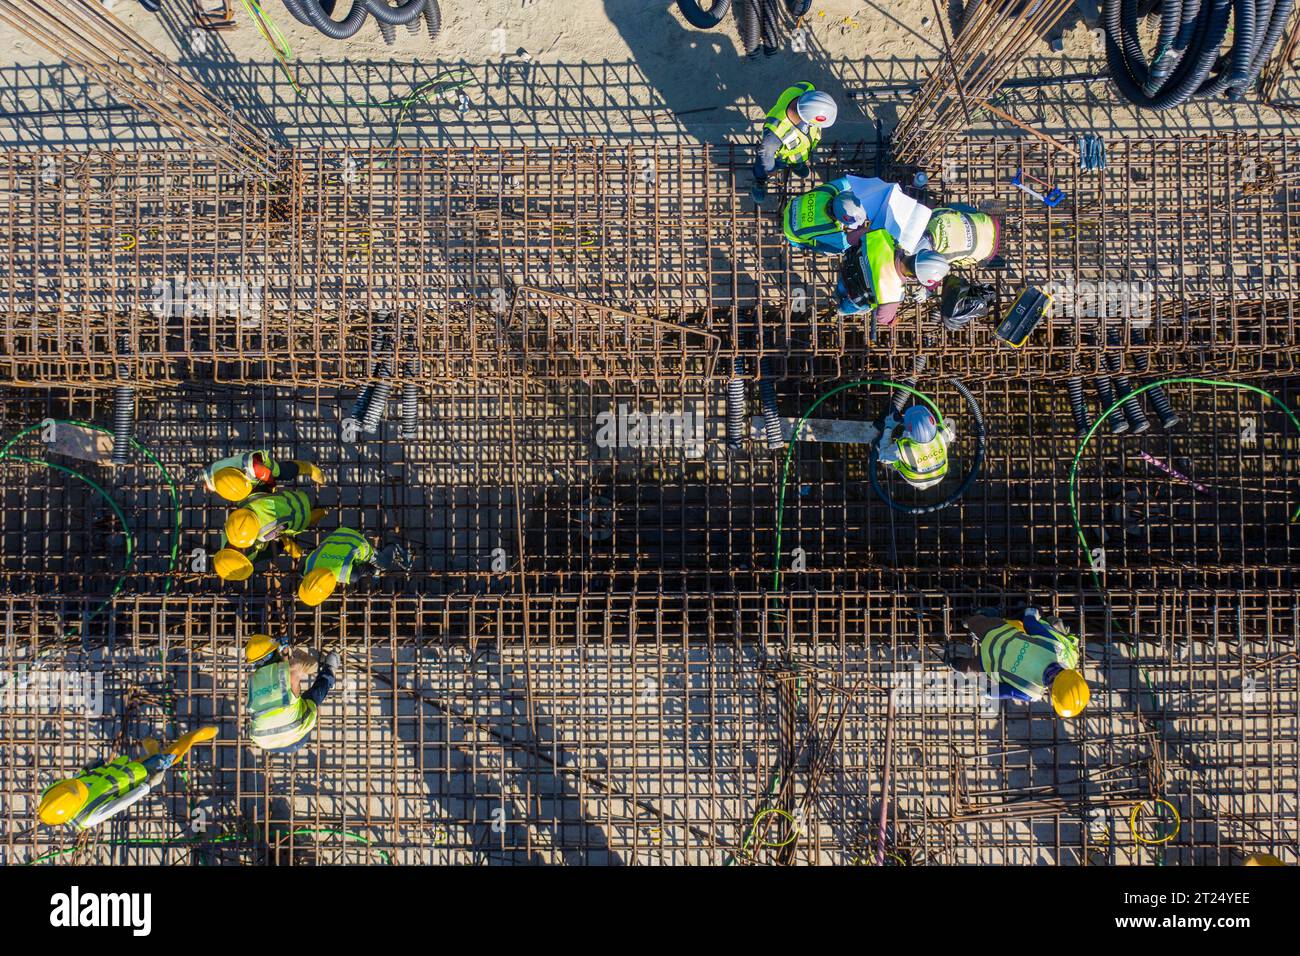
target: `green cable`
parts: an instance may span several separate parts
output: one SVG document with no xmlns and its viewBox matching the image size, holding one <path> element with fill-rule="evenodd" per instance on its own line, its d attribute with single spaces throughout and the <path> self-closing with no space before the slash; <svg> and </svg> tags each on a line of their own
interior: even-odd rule
<svg viewBox="0 0 1300 956">
<path fill-rule="evenodd" d="M 1080 518 L 1077 497 L 1077 471 L 1083 452 L 1103 422 L 1129 400 L 1151 389 L 1171 384 L 1195 384 L 1217 387 L 1233 388 L 1253 392 L 1280 406 L 1299 433 L 1300 421 L 1287 404 L 1264 389 L 1245 383 L 1189 377 L 1163 379 L 1145 384 L 1119 398 L 1105 410 L 1084 436 L 1077 448 L 1071 468 L 1069 484 L 1069 504 L 1078 540 L 1084 559 L 1088 564 L 1095 588 L 1101 595 L 1106 605 L 1110 609 L 1109 594 L 1097 570 Z M 1139 665 L 1138 672 L 1146 688 L 1154 712 L 1159 712 L 1160 706 L 1150 676 L 1146 669 Z M 1136 640 L 1125 632 L 1122 636 L 1131 647 L 1136 648 Z M 1157 861 L 1161 866 L 1164 862 L 1164 848 L 1162 843 L 1158 852 Z M 1295 522 L 1300 515 L 1299 506 L 1290 521 Z"/>
<path fill-rule="evenodd" d="M 780 591 L 783 523 L 785 498 L 795 445 L 801 430 L 814 411 L 827 399 L 845 390 L 867 386 L 882 386 L 899 389 L 917 397 L 935 413 L 940 429 L 944 423 L 942 413 L 930 398 L 916 389 L 904 384 L 887 380 L 855 380 L 835 387 L 815 400 L 803 414 L 794 427 L 786 452 L 778 496 L 776 523 L 773 592 Z"/>
<path fill-rule="evenodd" d="M 176 839 L 140 838 L 100 841 L 100 845 L 123 846 L 141 846 L 156 845 L 160 846 L 227 843 L 241 840 L 241 834 L 220 834 L 212 838 L 200 837 Z M 331 829 L 298 828 L 280 836 L 323 835 L 340 836 L 362 844 L 380 855 L 385 864 L 391 865 L 392 861 L 391 855 L 381 847 L 376 846 L 366 837 L 351 831 Z M 21 865 L 33 866 L 54 858 L 76 852 L 77 846 L 50 851 Z"/>
</svg>

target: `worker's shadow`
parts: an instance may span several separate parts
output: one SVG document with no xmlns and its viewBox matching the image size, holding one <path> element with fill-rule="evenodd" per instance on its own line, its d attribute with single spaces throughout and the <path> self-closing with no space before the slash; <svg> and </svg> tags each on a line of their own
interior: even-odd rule
<svg viewBox="0 0 1300 956">
<path fill-rule="evenodd" d="M 537 714 L 537 737 L 529 728 L 524 677 L 492 650 L 484 650 L 471 660 L 465 643 L 448 652 L 400 652 L 396 667 L 376 653 L 371 674 L 384 725 L 395 727 L 397 737 L 406 744 L 406 756 L 393 772 L 418 774 L 427 794 L 427 809 L 420 814 L 433 830 L 423 845 L 447 850 L 456 863 L 471 855 L 486 863 L 532 864 L 555 863 L 615 865 L 623 862 L 597 823 L 592 821 L 573 784 L 582 772 L 577 756 L 555 741 L 554 726 Z M 484 770 L 486 756 L 489 763 L 500 762 L 496 774 Z M 388 673 L 399 673 L 397 688 L 387 683 Z M 473 713 L 456 705 L 475 701 Z"/>
</svg>

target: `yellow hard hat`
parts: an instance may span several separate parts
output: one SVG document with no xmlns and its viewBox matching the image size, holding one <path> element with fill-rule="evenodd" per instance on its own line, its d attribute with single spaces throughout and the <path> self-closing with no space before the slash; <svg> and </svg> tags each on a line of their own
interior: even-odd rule
<svg viewBox="0 0 1300 956">
<path fill-rule="evenodd" d="M 1271 854 L 1264 852 L 1257 852 L 1249 856 L 1244 860 L 1243 865 L 1248 866 L 1287 866 L 1282 860 Z"/>
<path fill-rule="evenodd" d="M 241 470 L 231 467 L 226 467 L 217 472 L 214 478 L 214 486 L 218 494 L 229 501 L 238 502 L 248 496 L 252 489 L 252 484 L 250 480 Z"/>
<path fill-rule="evenodd" d="M 317 606 L 324 602 L 333 592 L 337 585 L 337 579 L 333 571 L 325 568 L 316 568 L 308 573 L 303 579 L 298 590 L 298 598 L 310 606 Z"/>
<path fill-rule="evenodd" d="M 255 634 L 250 637 L 245 646 L 245 658 L 250 663 L 254 663 L 279 649 L 279 644 L 270 636 L 266 634 Z"/>
<path fill-rule="evenodd" d="M 81 780 L 73 779 L 63 781 L 49 788 L 42 797 L 38 810 L 39 817 L 46 825 L 58 825 L 69 821 L 81 810 L 89 797 L 89 790 Z"/>
<path fill-rule="evenodd" d="M 245 580 L 251 576 L 254 569 L 250 560 L 236 549 L 227 547 L 220 550 L 213 556 L 213 567 L 216 574 L 225 581 L 240 581 Z"/>
<path fill-rule="evenodd" d="M 1090 690 L 1086 681 L 1077 670 L 1067 669 L 1059 673 L 1054 680 L 1051 687 L 1051 696 L 1052 704 L 1059 717 L 1066 718 L 1075 717 L 1084 710 L 1090 700 Z"/>
<path fill-rule="evenodd" d="M 252 510 L 245 508 L 238 508 L 228 516 L 225 527 L 225 531 L 227 538 L 231 544 L 238 548 L 250 547 L 256 540 L 262 524 Z"/>
</svg>

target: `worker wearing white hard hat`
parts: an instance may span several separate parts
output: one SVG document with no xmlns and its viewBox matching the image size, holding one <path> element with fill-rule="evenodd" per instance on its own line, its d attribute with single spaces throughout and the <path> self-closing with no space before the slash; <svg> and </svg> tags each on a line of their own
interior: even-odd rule
<svg viewBox="0 0 1300 956">
<path fill-rule="evenodd" d="M 839 109 L 831 96 L 815 89 L 811 83 L 803 82 L 789 87 L 782 93 L 775 106 L 765 114 L 762 139 L 753 166 L 754 184 L 750 196 L 760 205 L 767 197 L 766 181 L 779 165 L 787 167 L 802 179 L 809 175 L 808 159 L 820 140 L 822 131 L 834 124 Z"/>
</svg>

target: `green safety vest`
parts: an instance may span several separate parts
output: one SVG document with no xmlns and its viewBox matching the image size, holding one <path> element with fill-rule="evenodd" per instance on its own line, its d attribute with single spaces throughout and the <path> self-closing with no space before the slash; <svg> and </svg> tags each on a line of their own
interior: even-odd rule
<svg viewBox="0 0 1300 956">
<path fill-rule="evenodd" d="M 946 441 L 941 432 L 928 442 L 921 443 L 905 437 L 899 439 L 897 445 L 899 458 L 892 463 L 897 471 L 907 480 L 916 482 L 935 481 L 944 478 L 948 469 L 948 459 Z"/>
<path fill-rule="evenodd" d="M 904 280 L 898 269 L 895 259 L 896 241 L 883 227 L 867 233 L 863 241 L 861 254 L 866 256 L 867 276 L 871 286 L 870 292 L 872 299 L 870 307 L 900 302 L 903 298 Z"/>
<path fill-rule="evenodd" d="M 291 535 L 299 533 L 307 528 L 311 512 L 310 499 L 304 491 L 288 490 L 269 494 L 253 495 L 240 506 L 252 510 L 259 520 L 258 540 L 266 540 L 280 533 Z"/>
<path fill-rule="evenodd" d="M 784 234 L 792 243 L 809 244 L 822 236 L 834 234 L 843 230 L 843 226 L 831 213 L 831 204 L 839 191 L 831 184 L 824 184 L 789 201 L 784 212 Z"/>
<path fill-rule="evenodd" d="M 797 165 L 806 161 L 821 139 L 821 128 L 810 125 L 807 134 L 788 118 L 787 111 L 790 104 L 804 94 L 815 90 L 813 84 L 804 82 L 787 88 L 781 95 L 777 103 L 765 116 L 764 130 L 773 132 L 783 143 L 776 153 L 776 160 L 792 165 Z"/>
<path fill-rule="evenodd" d="M 944 207 L 933 211 L 925 230 L 934 251 L 943 255 L 951 265 L 964 266 L 973 266 L 991 257 L 996 252 L 999 231 L 996 221 L 986 213 Z"/>
<path fill-rule="evenodd" d="M 84 829 L 84 821 L 105 804 L 118 799 L 146 781 L 149 775 L 145 765 L 126 756 L 119 756 L 105 765 L 86 771 L 76 778 L 87 787 L 89 794 L 83 806 L 70 822 L 78 829 Z"/>
<path fill-rule="evenodd" d="M 357 561 L 368 562 L 374 554 L 374 549 L 361 533 L 348 528 L 339 528 L 329 534 L 307 558 L 304 569 L 304 576 L 317 567 L 327 568 L 335 572 L 336 579 L 342 584 L 349 583 L 353 564 Z"/>
<path fill-rule="evenodd" d="M 269 455 L 266 450 L 256 450 L 248 453 L 232 456 L 218 461 L 210 465 L 205 469 L 204 476 L 206 485 L 210 488 L 214 487 L 215 475 L 226 468 L 233 468 L 240 471 L 255 485 L 259 482 L 254 470 L 254 458 L 259 455 L 274 478 L 278 473 L 278 466 Z"/>
<path fill-rule="evenodd" d="M 299 697 L 290 686 L 290 665 L 282 660 L 258 667 L 249 684 L 248 709 L 251 715 L 251 727 L 250 734 L 253 744 L 264 750 L 273 750 L 293 745 L 310 733 L 317 721 L 317 708 L 313 701 Z"/>
<path fill-rule="evenodd" d="M 1079 662 L 1078 639 L 1074 635 L 1061 633 L 1046 625 L 1052 636 L 1044 637 L 1026 634 L 1014 625 L 1008 622 L 991 631 L 979 640 L 982 670 L 986 673 L 1026 694 L 1030 699 L 1039 700 L 1046 692 L 1044 681 L 1047 668 L 1054 663 L 1066 668 L 1075 668 Z"/>
</svg>

